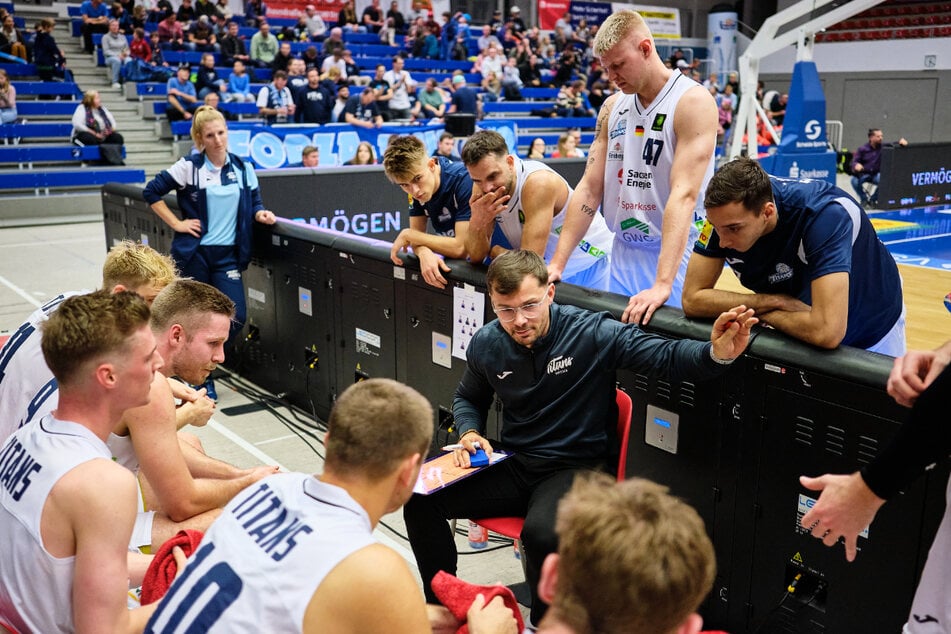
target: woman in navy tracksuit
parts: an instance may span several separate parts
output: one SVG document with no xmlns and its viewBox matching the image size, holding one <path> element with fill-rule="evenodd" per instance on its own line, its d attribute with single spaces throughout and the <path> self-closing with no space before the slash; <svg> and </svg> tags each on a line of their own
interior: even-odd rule
<svg viewBox="0 0 951 634">
<path fill-rule="evenodd" d="M 226 294 L 235 302 L 236 312 L 228 342 L 233 342 L 235 333 L 242 328 L 246 317 L 246 305 L 241 275 L 250 261 L 253 220 L 267 225 L 276 223 L 275 214 L 264 208 L 253 167 L 237 156 L 228 152 L 228 134 L 226 122 L 219 111 L 203 105 L 193 114 L 191 136 L 200 153 L 180 159 L 174 165 L 158 174 L 145 188 L 144 197 L 158 216 L 176 232 L 170 252 L 182 275 L 211 284 Z M 182 220 L 171 211 L 161 197 L 175 189 Z M 209 385 L 209 397 L 214 387 Z"/>
</svg>

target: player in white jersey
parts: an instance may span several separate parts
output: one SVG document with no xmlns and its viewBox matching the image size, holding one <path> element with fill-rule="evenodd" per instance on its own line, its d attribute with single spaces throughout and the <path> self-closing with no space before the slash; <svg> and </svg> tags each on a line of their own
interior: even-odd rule
<svg viewBox="0 0 951 634">
<path fill-rule="evenodd" d="M 572 190 L 566 181 L 546 164 L 536 161 L 524 161 L 510 153 L 503 137 L 493 130 L 481 130 L 470 137 L 463 149 L 462 157 L 473 183 L 473 195 L 470 203 L 472 214 L 465 248 L 473 262 L 481 262 L 488 256 L 495 257 L 505 250 L 501 245 L 490 246 L 495 228 L 499 229 L 511 248 L 532 250 L 548 262 L 554 254 L 562 228 Z M 609 264 L 613 237 L 602 217 L 597 215 L 570 255 L 562 275 L 563 281 L 595 289 L 608 290 Z"/>
<path fill-rule="evenodd" d="M 414 389 L 387 379 L 372 379 L 350 386 L 336 402 L 330 417 L 323 474 L 312 476 L 299 473 L 274 475 L 245 490 L 227 505 L 164 598 L 148 624 L 146 632 L 278 632 L 429 632 L 431 626 L 421 592 L 404 560 L 397 553 L 375 541 L 371 533 L 383 515 L 399 508 L 410 497 L 432 436 L 432 408 Z M 481 604 L 469 611 L 470 632 L 516 632 L 513 614 L 498 601 L 481 610 Z"/>
<path fill-rule="evenodd" d="M 149 307 L 134 293 L 102 291 L 66 299 L 43 326 L 42 352 L 59 385 L 58 405 L 54 414 L 16 431 L 0 449 L 0 595 L 0 622 L 24 632 L 140 632 L 153 608 L 127 610 L 126 593 L 130 575 L 127 563 L 127 548 L 135 517 L 136 479 L 128 470 L 114 463 L 104 441 L 125 410 L 148 403 L 151 382 L 162 361 L 148 325 Z"/>
<path fill-rule="evenodd" d="M 40 419 L 55 409 L 58 401 L 58 385 L 40 352 L 40 327 L 66 298 L 79 293 L 64 293 L 37 310 L 17 330 L 0 351 L 0 443 L 26 423 Z M 138 495 L 138 513 L 130 546 L 146 552 L 162 543 L 182 528 L 206 528 L 215 515 L 200 521 L 184 522 L 210 508 L 176 508 L 176 500 L 187 499 L 191 492 L 186 470 L 178 469 L 167 442 L 154 441 L 155 436 L 167 440 L 170 424 L 158 425 L 154 415 L 139 419 L 144 432 L 138 442 L 145 466 L 142 473 L 152 476 L 157 485 L 151 487 L 143 475 L 142 486 L 149 495 Z M 176 278 L 176 269 L 170 257 L 156 252 L 148 246 L 125 241 L 113 247 L 107 255 L 103 267 L 103 289 L 112 291 L 133 290 L 151 304 L 159 292 Z M 215 404 L 179 381 L 171 381 L 168 385 L 178 397 L 189 399 L 176 409 L 164 408 L 165 417 L 179 427 L 185 424 L 204 425 L 212 413 Z M 131 437 L 129 423 L 123 420 L 109 436 L 107 444 L 115 461 L 134 472 L 140 468 L 139 456 Z M 210 459 L 187 442 L 182 442 L 180 453 L 185 452 L 188 467 L 213 479 L 224 480 L 244 476 L 242 471 Z M 178 355 L 166 350 L 170 362 L 180 365 Z M 154 502 L 156 488 L 167 501 Z M 213 507 L 222 506 L 229 498 L 222 497 Z M 155 389 L 167 393 L 166 386 L 157 385 Z M 146 506 L 146 499 L 154 501 L 150 508 Z M 167 397 L 156 401 L 168 403 Z"/>
<path fill-rule="evenodd" d="M 666 68 L 658 55 L 649 29 L 640 14 L 627 10 L 612 14 L 598 30 L 593 50 L 620 91 L 609 97 L 601 109 L 586 169 L 571 200 L 559 246 L 548 268 L 552 281 L 560 279 L 572 249 L 601 206 L 608 225 L 616 233 L 611 261 L 611 290 L 632 296 L 621 318 L 624 322 L 647 323 L 657 308 L 667 302 L 680 307 L 683 280 L 697 222 L 703 218 L 703 187 L 712 175 L 718 118 L 715 102 L 709 92 L 679 72 Z"/>
</svg>

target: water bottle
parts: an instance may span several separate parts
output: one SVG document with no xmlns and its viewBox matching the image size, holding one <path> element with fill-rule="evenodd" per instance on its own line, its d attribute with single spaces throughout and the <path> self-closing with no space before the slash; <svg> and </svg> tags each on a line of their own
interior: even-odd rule
<svg viewBox="0 0 951 634">
<path fill-rule="evenodd" d="M 488 540 L 488 530 L 473 520 L 469 520 L 468 531 L 468 539 L 470 548 L 478 550 L 486 548 Z"/>
</svg>

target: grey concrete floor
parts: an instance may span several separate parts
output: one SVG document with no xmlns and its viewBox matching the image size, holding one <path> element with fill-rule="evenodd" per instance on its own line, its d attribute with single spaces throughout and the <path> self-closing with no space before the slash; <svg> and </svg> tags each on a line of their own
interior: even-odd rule
<svg viewBox="0 0 951 634">
<path fill-rule="evenodd" d="M 93 223 L 1 228 L 0 233 L 0 335 L 14 331 L 32 311 L 62 291 L 97 288 L 101 284 L 100 271 L 107 250 L 102 223 Z M 314 419 L 282 407 L 272 410 L 254 406 L 261 401 L 252 394 L 260 389 L 235 377 L 216 380 L 219 399 L 213 419 L 202 428 L 186 428 L 201 439 L 209 455 L 242 467 L 264 464 L 279 465 L 286 470 L 319 473 L 322 466 L 322 436 Z M 464 536 L 456 536 L 460 555 L 458 577 L 476 584 L 502 583 L 508 585 L 525 581 L 523 571 L 510 542 L 481 551 L 471 551 Z M 378 540 L 400 553 L 415 573 L 416 567 L 407 541 L 401 512 L 385 516 L 376 531 Z M 467 524 L 460 521 L 460 530 Z"/>
</svg>

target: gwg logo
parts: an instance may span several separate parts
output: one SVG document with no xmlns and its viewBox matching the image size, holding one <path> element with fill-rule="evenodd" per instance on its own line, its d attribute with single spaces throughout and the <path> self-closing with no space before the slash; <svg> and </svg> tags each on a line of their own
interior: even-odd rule
<svg viewBox="0 0 951 634">
<path fill-rule="evenodd" d="M 822 132 L 822 127 L 818 120 L 813 119 L 807 122 L 805 126 L 805 134 L 806 138 L 810 140 L 814 140 L 818 139 Z"/>
</svg>

